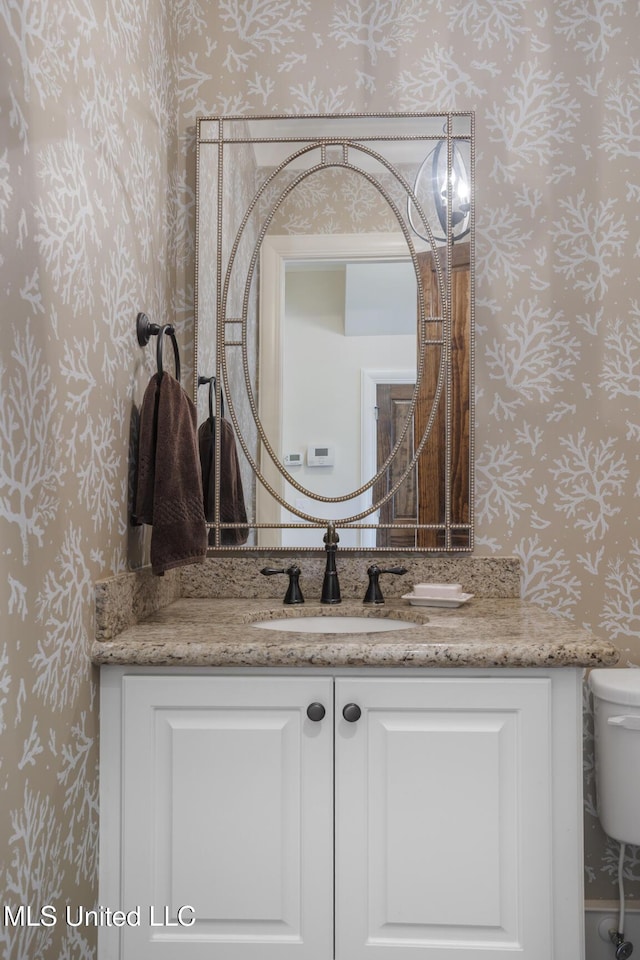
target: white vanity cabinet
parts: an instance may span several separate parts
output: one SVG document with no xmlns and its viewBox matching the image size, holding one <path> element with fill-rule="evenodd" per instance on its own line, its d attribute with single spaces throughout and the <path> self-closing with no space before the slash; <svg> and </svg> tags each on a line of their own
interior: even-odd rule
<svg viewBox="0 0 640 960">
<path fill-rule="evenodd" d="M 489 957 L 547 960 L 582 957 L 581 669 L 265 671 L 178 670 L 114 667 L 102 669 L 101 904 L 124 912 L 123 923 L 100 928 L 99 960 L 364 960 L 485 960 Z M 309 719 L 310 704 L 323 704 L 324 718 Z"/>
</svg>

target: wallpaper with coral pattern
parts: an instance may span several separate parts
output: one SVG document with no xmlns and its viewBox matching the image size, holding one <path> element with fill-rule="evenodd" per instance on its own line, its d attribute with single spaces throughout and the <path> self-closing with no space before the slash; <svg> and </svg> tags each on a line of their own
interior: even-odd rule
<svg viewBox="0 0 640 960">
<path fill-rule="evenodd" d="M 97 826 L 97 690 L 86 652 L 92 635 L 92 582 L 146 561 L 144 535 L 128 526 L 130 458 L 137 409 L 155 358 L 135 342 L 135 314 L 144 309 L 155 322 L 177 322 L 185 382 L 190 384 L 193 299 L 194 121 L 198 114 L 473 109 L 477 119 L 477 553 L 521 557 L 524 596 L 617 642 L 624 663 L 640 667 L 640 287 L 638 261 L 640 254 L 640 11 L 636 0 L 406 0 L 141 0 L 0 0 L 0 537 L 0 796 L 0 887 L 3 903 L 92 903 L 96 895 Z M 95 957 L 93 932 L 59 925 L 15 931 L 0 927 L 3 960 Z M 613 897 L 617 850 L 600 833 L 594 814 L 591 740 L 587 732 L 586 773 L 587 897 Z M 633 847 L 626 866 L 630 893 L 640 894 L 640 853 Z"/>
</svg>

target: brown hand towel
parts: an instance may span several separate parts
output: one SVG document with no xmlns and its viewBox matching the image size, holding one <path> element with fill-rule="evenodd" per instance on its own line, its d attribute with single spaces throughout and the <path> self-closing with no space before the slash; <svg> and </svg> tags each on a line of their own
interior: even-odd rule
<svg viewBox="0 0 640 960">
<path fill-rule="evenodd" d="M 247 524 L 247 517 L 240 468 L 232 424 L 222 416 L 220 420 L 220 522 Z M 215 419 L 210 417 L 199 426 L 198 437 L 203 483 L 205 517 L 210 522 L 215 522 Z M 248 537 L 248 526 L 221 529 L 221 543 L 227 545 L 240 545 L 245 543 Z M 210 530 L 210 542 L 215 542 L 215 530 Z"/>
<path fill-rule="evenodd" d="M 196 432 L 196 408 L 175 378 L 166 373 L 153 375 L 145 392 L 141 409 L 136 504 L 134 522 L 152 524 L 151 561 L 153 574 L 162 574 L 167 569 L 204 560 L 207 547 L 207 533 L 203 507 L 202 482 Z"/>
</svg>

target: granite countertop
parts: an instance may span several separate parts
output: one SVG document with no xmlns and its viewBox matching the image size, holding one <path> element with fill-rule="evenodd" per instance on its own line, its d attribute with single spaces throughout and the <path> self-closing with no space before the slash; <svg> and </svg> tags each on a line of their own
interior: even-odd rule
<svg viewBox="0 0 640 960">
<path fill-rule="evenodd" d="M 348 601 L 333 607 L 308 602 L 299 607 L 285 607 L 279 599 L 198 599 L 190 597 L 178 599 L 110 639 L 98 639 L 92 644 L 91 659 L 96 664 L 239 667 L 355 667 L 366 666 L 393 667 L 596 667 L 616 664 L 619 655 L 614 645 L 531 603 L 515 599 L 474 598 L 458 608 L 413 607 L 405 600 L 392 600 L 379 607 L 368 607 L 357 601 Z M 307 633 L 255 628 L 252 621 L 288 617 L 337 615 L 403 619 L 416 623 L 413 629 L 352 634 Z"/>
</svg>

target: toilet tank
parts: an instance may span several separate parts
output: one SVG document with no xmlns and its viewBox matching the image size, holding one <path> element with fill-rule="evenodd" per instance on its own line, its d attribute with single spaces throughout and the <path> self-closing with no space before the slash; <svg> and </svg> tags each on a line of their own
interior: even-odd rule
<svg viewBox="0 0 640 960">
<path fill-rule="evenodd" d="M 595 669 L 590 672 L 589 683 L 593 696 L 597 803 L 598 815 L 604 831 L 619 842 L 640 844 L 640 669 L 622 668 L 618 669 Z"/>
</svg>

